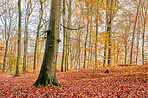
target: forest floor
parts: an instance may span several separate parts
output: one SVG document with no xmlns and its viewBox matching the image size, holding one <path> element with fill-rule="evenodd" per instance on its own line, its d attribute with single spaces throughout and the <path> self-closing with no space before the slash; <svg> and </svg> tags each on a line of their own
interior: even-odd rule
<svg viewBox="0 0 148 98">
<path fill-rule="evenodd" d="M 93 78 L 93 71 L 88 69 L 84 70 L 70 70 L 67 72 L 57 72 L 57 77 L 60 83 L 63 87 L 55 87 L 55 89 L 49 85 L 50 86 L 44 87 L 39 87 L 37 88 L 32 86 L 32 85 L 36 80 L 38 76 L 38 73 L 34 74 L 31 73 L 23 74 L 22 73 L 20 77 L 13 77 L 13 74 L 7 73 L 0 73 L 0 98 L 17 98 L 47 98 L 57 98 L 55 97 L 62 98 L 78 98 L 76 97 L 85 98 L 95 98 L 93 97 L 99 98 L 103 97 L 104 98 L 148 98 L 148 65 L 143 65 L 139 66 L 119 67 L 112 67 L 107 69 L 109 69 L 109 73 L 104 73 L 104 71 L 108 68 L 100 68 L 96 70 L 96 74 Z"/>
</svg>

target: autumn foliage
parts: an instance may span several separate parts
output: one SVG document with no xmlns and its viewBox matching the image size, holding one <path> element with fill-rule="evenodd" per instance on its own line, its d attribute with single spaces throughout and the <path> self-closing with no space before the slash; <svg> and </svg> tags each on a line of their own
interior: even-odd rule
<svg viewBox="0 0 148 98">
<path fill-rule="evenodd" d="M 91 98 L 95 97 L 99 97 L 124 98 L 122 97 L 129 98 L 146 98 L 148 95 L 147 96 L 148 86 L 148 65 L 142 65 L 140 66 L 113 67 L 107 69 L 109 69 L 109 73 L 104 73 L 104 72 L 107 68 L 99 68 L 96 72 L 95 76 L 93 78 L 93 70 L 70 70 L 67 72 L 57 72 L 57 79 L 58 77 L 60 84 L 64 87 L 56 87 L 54 88 L 49 85 L 46 87 L 39 87 L 37 88 L 32 86 L 32 85 L 35 81 L 38 75 L 37 74 L 39 73 L 33 74 L 31 73 L 23 74 L 22 73 L 20 77 L 13 77 L 13 75 L 9 73 L 0 73 L 0 97 L 5 97 L 9 98 L 11 97 L 15 98 L 20 97 L 30 98 L 41 97 L 46 97 L 53 98 L 51 97 L 66 98 L 71 98 L 69 97 L 75 98 L 79 97 L 83 98 L 87 97 Z"/>
</svg>

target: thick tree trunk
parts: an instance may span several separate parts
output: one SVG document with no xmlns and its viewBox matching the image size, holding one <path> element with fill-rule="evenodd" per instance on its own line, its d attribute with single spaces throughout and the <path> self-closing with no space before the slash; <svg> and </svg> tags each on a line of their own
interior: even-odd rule
<svg viewBox="0 0 148 98">
<path fill-rule="evenodd" d="M 39 76 L 37 80 L 33 85 L 37 87 L 40 85 L 45 86 L 47 86 L 49 83 L 52 87 L 54 85 L 61 86 L 58 81 L 56 75 L 56 62 L 57 64 L 56 60 L 58 52 L 59 42 L 60 42 L 59 38 L 59 34 L 60 24 L 59 26 L 60 18 L 61 18 L 60 15 L 61 4 L 61 0 L 52 0 L 51 2 L 51 6 L 50 19 L 49 28 L 47 34 L 46 44 L 44 56 L 42 65 Z"/>
</svg>

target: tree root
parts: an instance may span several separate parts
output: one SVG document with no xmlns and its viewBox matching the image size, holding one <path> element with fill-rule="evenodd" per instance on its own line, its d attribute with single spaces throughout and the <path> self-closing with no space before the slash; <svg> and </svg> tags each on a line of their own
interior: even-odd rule
<svg viewBox="0 0 148 98">
<path fill-rule="evenodd" d="M 51 80 L 46 80 L 42 81 L 38 80 L 31 86 L 39 87 L 40 86 L 46 86 L 44 87 L 48 86 L 49 83 L 54 89 L 56 85 L 57 86 L 64 88 L 63 87 L 63 86 L 59 84 L 59 82 L 58 81 L 54 82 L 49 81 Z"/>
</svg>

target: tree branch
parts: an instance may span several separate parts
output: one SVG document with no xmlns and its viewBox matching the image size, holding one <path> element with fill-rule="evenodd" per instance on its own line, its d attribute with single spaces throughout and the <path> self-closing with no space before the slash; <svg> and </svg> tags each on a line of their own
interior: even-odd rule
<svg viewBox="0 0 148 98">
<path fill-rule="evenodd" d="M 74 28 L 70 28 L 66 27 L 61 24 L 61 25 L 64 29 L 73 30 L 78 30 L 86 27 Z"/>
</svg>

